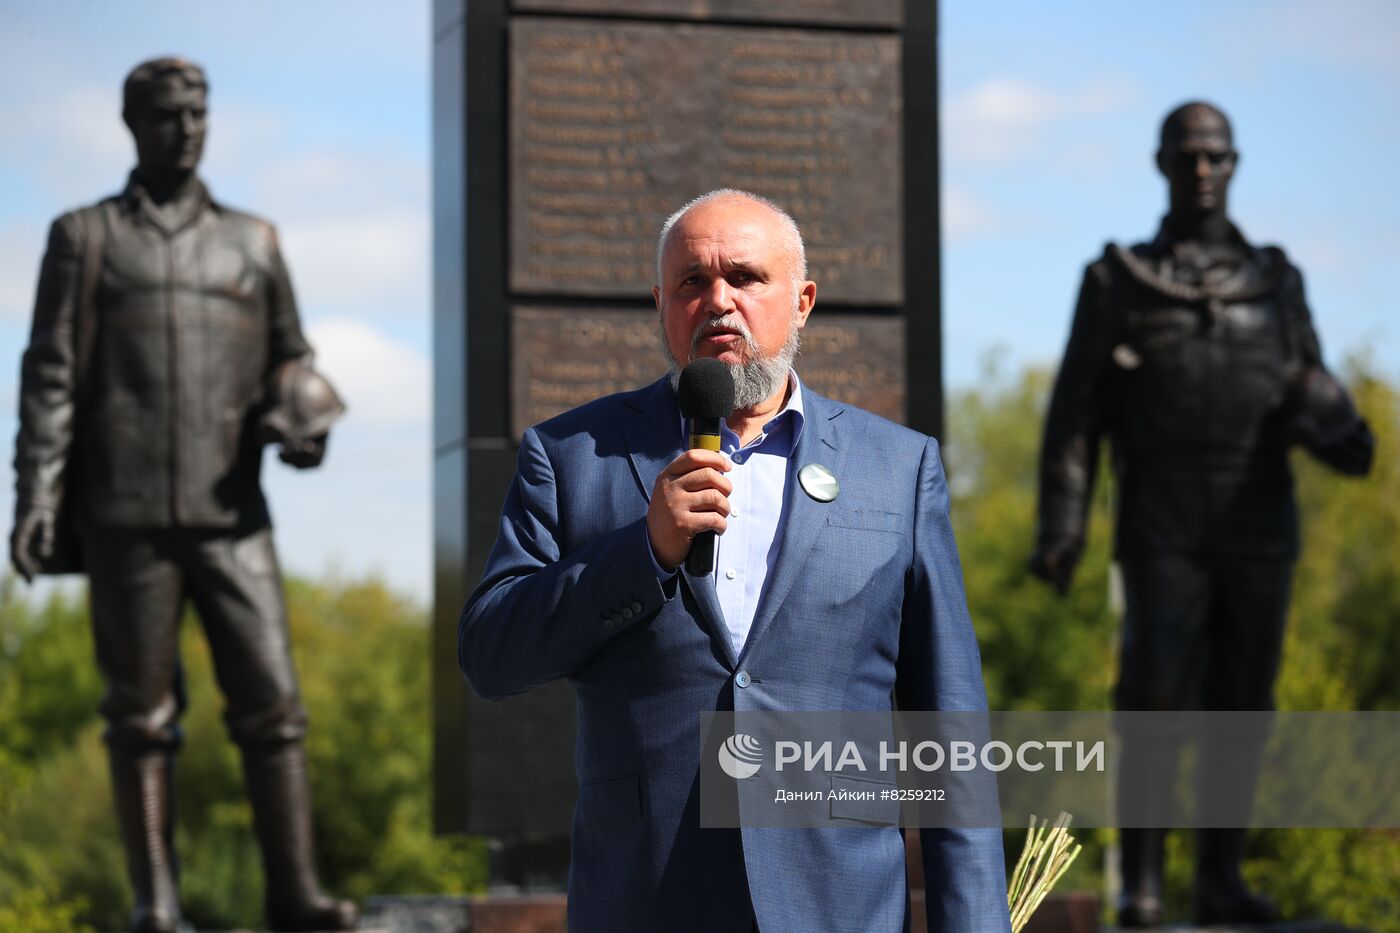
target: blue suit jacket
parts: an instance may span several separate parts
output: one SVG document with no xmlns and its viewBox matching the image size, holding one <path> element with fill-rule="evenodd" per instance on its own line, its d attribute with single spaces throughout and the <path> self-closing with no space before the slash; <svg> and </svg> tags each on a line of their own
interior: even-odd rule
<svg viewBox="0 0 1400 933">
<path fill-rule="evenodd" d="M 717 710 L 889 710 L 893 698 L 906 710 L 983 710 L 986 704 L 977 643 L 967 610 L 948 510 L 948 494 L 935 440 L 804 389 L 805 424 L 790 466 L 779 558 L 762 594 L 748 640 L 736 659 L 710 578 L 681 575 L 671 599 L 655 577 L 644 523 L 657 474 L 681 452 L 677 405 L 668 381 L 598 400 L 527 430 L 484 578 L 462 612 L 458 660 L 472 687 L 485 698 L 502 698 L 562 677 L 576 688 L 579 798 L 574 817 L 568 920 L 573 933 L 748 932 L 756 920 L 762 931 L 898 931 L 908 928 L 904 846 L 898 827 L 866 825 L 835 829 L 701 829 L 698 818 L 699 712 Z M 956 933 L 1009 932 L 1000 830 L 922 830 L 929 929 Z M 809 499 L 796 480 L 796 469 L 812 461 L 828 466 L 840 481 L 840 496 L 828 505 Z M 747 688 L 734 685 L 741 669 L 751 676 Z"/>
</svg>

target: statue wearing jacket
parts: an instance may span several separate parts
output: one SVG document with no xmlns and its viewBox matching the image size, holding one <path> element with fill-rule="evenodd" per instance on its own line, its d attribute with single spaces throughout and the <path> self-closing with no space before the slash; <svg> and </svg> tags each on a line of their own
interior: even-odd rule
<svg viewBox="0 0 1400 933">
<path fill-rule="evenodd" d="M 1117 492 L 1115 554 L 1122 569 L 1126 607 L 1115 703 L 1119 710 L 1271 710 L 1299 533 L 1288 450 L 1297 443 L 1344 474 L 1365 474 L 1375 442 L 1346 393 L 1324 367 L 1299 273 L 1279 248 L 1251 246 L 1226 216 L 1226 191 L 1238 158 L 1226 116 L 1209 104 L 1191 103 L 1176 109 L 1163 123 L 1158 165 L 1170 184 L 1171 208 L 1154 240 L 1126 249 L 1112 245 L 1086 271 L 1045 427 L 1041 466 L 1038 539 L 1031 569 L 1064 591 L 1084 545 L 1087 514 L 1101 438 L 1110 439 Z M 1197 839 L 1196 915 L 1200 923 L 1260 922 L 1276 916 L 1272 904 L 1247 890 L 1240 876 L 1244 830 L 1203 829 Z M 1118 921 L 1127 928 L 1161 923 L 1164 829 L 1126 826 L 1121 831 L 1123 894 Z M 1120 798 L 1169 794 L 1176 756 L 1159 748 L 1153 773 L 1120 772 Z M 1248 772 L 1239 781 L 1240 793 L 1251 799 L 1254 779 Z M 1143 802 L 1150 812 L 1163 812 L 1164 799 Z M 1254 753 L 1243 771 L 1258 766 Z"/>
<path fill-rule="evenodd" d="M 278 930 L 347 929 L 355 922 L 354 906 L 322 895 L 315 875 L 303 739 L 306 724 L 290 652 L 280 575 L 259 474 L 268 415 L 305 425 L 286 410 L 298 395 L 282 391 L 277 411 L 267 410 L 268 388 L 289 376 L 305 384 L 309 352 L 272 225 L 217 203 L 194 173 L 204 142 L 206 83 L 201 69 L 181 59 L 158 59 L 138 66 L 126 79 L 123 115 L 136 140 L 138 163 L 123 193 L 56 219 L 40 273 L 31 340 L 23 358 L 16 457 L 17 495 L 11 559 L 23 575 L 83 570 L 89 575 L 96 653 L 107 686 L 102 705 L 115 799 L 134 891 L 133 930 L 172 931 L 179 925 L 178 878 L 173 848 L 172 771 L 184 701 L 177 628 L 186 599 L 192 600 L 209 638 L 232 737 L 240 747 L 265 867 L 268 923 Z M 317 466 L 325 450 L 327 419 L 313 431 L 283 432 L 282 459 L 299 467 Z"/>
</svg>

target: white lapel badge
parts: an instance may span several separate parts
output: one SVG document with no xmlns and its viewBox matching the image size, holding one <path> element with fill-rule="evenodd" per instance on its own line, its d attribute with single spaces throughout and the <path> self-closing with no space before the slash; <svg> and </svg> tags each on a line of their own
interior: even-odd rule
<svg viewBox="0 0 1400 933">
<path fill-rule="evenodd" d="M 819 463 L 809 463 L 801 468 L 797 477 L 805 493 L 818 502 L 827 503 L 834 501 L 839 494 L 840 488 L 836 477 L 829 469 Z"/>
</svg>

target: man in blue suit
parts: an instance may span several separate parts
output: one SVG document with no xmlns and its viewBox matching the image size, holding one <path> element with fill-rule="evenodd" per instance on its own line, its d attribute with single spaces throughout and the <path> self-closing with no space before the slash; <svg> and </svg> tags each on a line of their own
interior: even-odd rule
<svg viewBox="0 0 1400 933">
<path fill-rule="evenodd" d="M 796 224 L 776 206 L 751 194 L 722 188 L 689 203 L 667 221 L 658 243 L 658 285 L 653 289 L 670 375 L 645 388 L 600 399 L 527 430 L 485 575 L 464 609 L 459 628 L 459 662 L 472 687 L 485 698 L 501 698 L 562 677 L 576 689 L 578 794 L 569 885 L 569 924 L 574 933 L 897 931 L 909 928 L 903 841 L 898 827 L 856 822 L 835 829 L 701 828 L 699 821 L 700 713 L 711 711 L 890 710 L 984 710 L 985 691 L 948 513 L 948 494 L 935 440 L 821 396 L 801 384 L 790 367 L 816 294 Z M 1000 829 L 922 829 L 929 930 L 965 933 L 1009 931 Z M 736 411 L 725 423 L 721 452 L 688 449 L 674 388 L 681 366 L 700 356 L 727 362 L 736 382 Z M 718 531 L 714 574 L 693 576 L 683 566 L 694 536 Z"/>
</svg>

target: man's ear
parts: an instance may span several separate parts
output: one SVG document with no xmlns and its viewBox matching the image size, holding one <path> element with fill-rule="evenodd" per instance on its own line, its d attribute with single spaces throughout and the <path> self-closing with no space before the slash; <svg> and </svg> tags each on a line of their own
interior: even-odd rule
<svg viewBox="0 0 1400 933">
<path fill-rule="evenodd" d="M 803 282 L 798 294 L 798 328 L 803 327 L 815 304 L 817 287 L 814 281 Z"/>
<path fill-rule="evenodd" d="M 659 286 L 653 286 L 651 291 L 655 307 L 659 313 L 661 310 L 661 303 Z"/>
<path fill-rule="evenodd" d="M 1155 154 L 1154 161 L 1156 166 L 1161 174 L 1166 177 L 1170 177 L 1166 161 L 1166 155 L 1164 150 L 1160 149 Z"/>
</svg>

